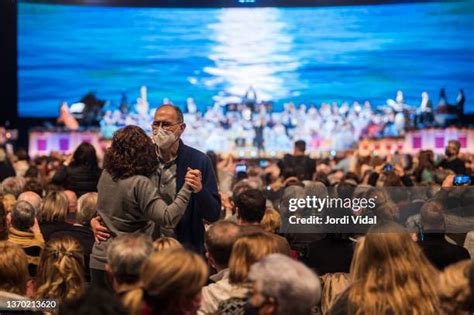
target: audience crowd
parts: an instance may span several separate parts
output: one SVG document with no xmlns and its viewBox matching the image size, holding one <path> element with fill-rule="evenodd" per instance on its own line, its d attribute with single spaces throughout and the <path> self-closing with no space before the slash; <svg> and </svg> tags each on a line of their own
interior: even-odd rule
<svg viewBox="0 0 474 315">
<path fill-rule="evenodd" d="M 173 105 L 162 105 L 155 113 L 150 134 L 138 127 L 128 126 L 117 130 L 102 162 L 98 160 L 93 146 L 83 142 L 70 157 L 52 152 L 49 156 L 29 157 L 21 148 L 11 155 L 0 147 L 0 314 L 9 311 L 10 301 L 55 300 L 58 306 L 54 309 L 22 310 L 27 314 L 127 314 L 131 315 L 254 314 L 295 315 L 326 314 L 471 314 L 474 310 L 474 214 L 474 192 L 468 180 L 462 185 L 456 185 L 455 176 L 464 175 L 468 179 L 473 175 L 471 164 L 460 151 L 460 142 L 453 140 L 448 143 L 444 157 L 435 157 L 432 151 L 421 151 L 416 155 L 396 153 L 388 156 L 360 156 L 357 152 L 345 151 L 326 159 L 314 160 L 307 155 L 305 141 L 295 142 L 293 151 L 280 160 L 269 160 L 265 167 L 258 161 L 248 160 L 245 171 L 236 169 L 236 162 L 231 155 L 220 156 L 212 152 L 206 154 L 186 145 L 180 138 L 186 129 L 183 113 Z M 379 217 L 378 224 L 359 230 L 337 229 L 330 231 L 288 225 L 289 198 L 305 198 L 309 196 L 348 198 L 363 197 L 376 199 L 373 209 L 330 209 L 336 217 L 351 217 L 371 213 Z M 294 213 L 301 218 L 309 214 L 312 209 L 302 209 Z"/>
</svg>

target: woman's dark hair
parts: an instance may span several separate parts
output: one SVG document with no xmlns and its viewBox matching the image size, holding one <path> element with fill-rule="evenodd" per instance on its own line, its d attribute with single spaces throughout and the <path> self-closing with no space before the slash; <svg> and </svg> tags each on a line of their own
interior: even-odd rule
<svg viewBox="0 0 474 315">
<path fill-rule="evenodd" d="M 85 166 L 92 170 L 97 170 L 98 166 L 97 155 L 94 146 L 86 142 L 82 142 L 75 151 L 73 155 L 73 159 L 70 166 Z"/>
<path fill-rule="evenodd" d="M 106 151 L 104 159 L 104 169 L 108 171 L 114 180 L 124 179 L 136 175 L 150 176 L 158 168 L 158 159 L 151 138 L 146 134 L 144 130 L 136 126 L 127 126 L 115 132 L 113 138 L 111 147 Z"/>
</svg>

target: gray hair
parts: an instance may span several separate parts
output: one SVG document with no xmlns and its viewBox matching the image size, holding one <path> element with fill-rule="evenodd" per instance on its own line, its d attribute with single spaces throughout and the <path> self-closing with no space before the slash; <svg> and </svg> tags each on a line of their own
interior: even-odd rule
<svg viewBox="0 0 474 315">
<path fill-rule="evenodd" d="M 6 194 L 11 194 L 15 196 L 16 199 L 22 192 L 26 183 L 26 179 L 22 177 L 9 177 L 5 179 L 4 179 L 2 183 L 3 189 L 3 193 Z"/>
<path fill-rule="evenodd" d="M 153 244 L 151 238 L 144 234 L 132 233 L 134 234 L 123 234 L 114 239 L 110 244 L 107 251 L 107 259 L 112 273 L 116 280 L 123 283 L 127 283 L 131 284 L 135 283 L 139 280 L 140 272 L 142 266 L 146 260 L 153 252 Z"/>
<path fill-rule="evenodd" d="M 85 222 L 90 222 L 96 212 L 98 193 L 94 192 L 90 192 L 83 195 L 78 199 L 77 204 L 76 221 L 81 224 Z"/>
<path fill-rule="evenodd" d="M 41 207 L 42 203 L 42 198 L 36 193 L 32 191 L 25 191 L 19 195 L 17 201 L 25 201 L 30 203 L 35 209 L 35 214 L 37 215 Z"/>
<path fill-rule="evenodd" d="M 265 257 L 257 263 L 252 266 L 249 273 L 249 279 L 259 285 L 262 295 L 275 298 L 278 303 L 278 307 L 276 315 L 284 315 L 288 314 L 297 315 L 307 315 L 311 313 L 311 309 L 319 302 L 321 295 L 321 288 L 320 281 L 316 274 L 303 264 L 281 254 L 272 254 Z"/>
<path fill-rule="evenodd" d="M 29 202 L 25 201 L 18 201 L 15 205 L 12 211 L 12 226 L 17 229 L 21 231 L 27 231 L 34 225 L 35 219 L 35 209 Z"/>
</svg>

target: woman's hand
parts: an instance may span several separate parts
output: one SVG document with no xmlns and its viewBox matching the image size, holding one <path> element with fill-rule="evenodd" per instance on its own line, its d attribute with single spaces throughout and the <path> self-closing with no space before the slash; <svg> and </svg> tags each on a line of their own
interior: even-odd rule
<svg viewBox="0 0 474 315">
<path fill-rule="evenodd" d="M 90 223 L 92 230 L 94 234 L 95 240 L 99 245 L 101 241 L 106 241 L 111 236 L 109 230 L 106 226 L 102 225 L 102 220 L 100 216 L 99 216 L 92 218 Z"/>
</svg>

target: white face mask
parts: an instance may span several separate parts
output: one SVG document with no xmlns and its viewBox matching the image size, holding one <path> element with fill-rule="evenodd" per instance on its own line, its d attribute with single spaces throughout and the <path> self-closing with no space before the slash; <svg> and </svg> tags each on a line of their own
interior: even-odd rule
<svg viewBox="0 0 474 315">
<path fill-rule="evenodd" d="M 152 137 L 154 142 L 158 147 L 159 150 L 168 150 L 178 139 L 178 138 L 174 132 L 166 130 L 160 127 L 159 129 L 153 131 L 153 137 Z"/>
</svg>

